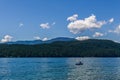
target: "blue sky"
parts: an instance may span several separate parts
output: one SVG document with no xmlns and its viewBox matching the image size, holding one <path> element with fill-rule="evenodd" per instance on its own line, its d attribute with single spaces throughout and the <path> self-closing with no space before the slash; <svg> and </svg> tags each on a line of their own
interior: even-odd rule
<svg viewBox="0 0 120 80">
<path fill-rule="evenodd" d="M 0 38 L 1 42 L 13 41 L 22 40 L 26 40 L 43 39 L 45 40 L 57 37 L 72 37 L 80 40 L 90 38 L 104 39 L 108 39 L 116 41 L 120 41 L 120 17 L 120 13 L 119 6 L 120 0 L 72 0 L 66 1 L 68 0 L 0 0 Z"/>
</svg>

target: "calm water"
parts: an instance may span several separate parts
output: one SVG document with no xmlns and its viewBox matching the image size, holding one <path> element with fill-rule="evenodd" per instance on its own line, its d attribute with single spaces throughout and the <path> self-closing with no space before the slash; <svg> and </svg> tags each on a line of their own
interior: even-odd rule
<svg viewBox="0 0 120 80">
<path fill-rule="evenodd" d="M 81 60 L 84 64 L 85 65 L 77 66 L 75 64 L 79 58 L 0 58 L 0 80 L 120 80 L 120 58 L 81 58 Z"/>
</svg>

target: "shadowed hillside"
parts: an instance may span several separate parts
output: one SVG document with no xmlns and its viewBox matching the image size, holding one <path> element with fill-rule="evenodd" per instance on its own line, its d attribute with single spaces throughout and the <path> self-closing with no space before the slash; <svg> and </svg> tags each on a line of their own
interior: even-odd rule
<svg viewBox="0 0 120 80">
<path fill-rule="evenodd" d="M 0 57 L 120 57 L 120 44 L 109 40 L 104 40 L 88 39 L 90 40 L 80 41 L 58 41 L 54 42 L 47 44 L 49 43 L 43 44 L 29 45 L 17 44 L 0 44 Z"/>
</svg>

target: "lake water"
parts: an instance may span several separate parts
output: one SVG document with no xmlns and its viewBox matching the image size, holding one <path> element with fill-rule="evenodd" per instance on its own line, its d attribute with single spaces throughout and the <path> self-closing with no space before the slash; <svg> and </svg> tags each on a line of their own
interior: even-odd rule
<svg viewBox="0 0 120 80">
<path fill-rule="evenodd" d="M 80 58 L 82 59 L 78 58 L 0 58 L 0 80 L 120 80 L 120 58 Z M 79 60 L 80 60 L 85 64 L 78 66 L 76 66 L 75 63 Z"/>
</svg>

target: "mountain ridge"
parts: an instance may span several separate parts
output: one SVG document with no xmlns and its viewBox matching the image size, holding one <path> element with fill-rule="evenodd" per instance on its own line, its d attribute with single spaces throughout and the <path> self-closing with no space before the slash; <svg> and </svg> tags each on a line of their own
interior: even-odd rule
<svg viewBox="0 0 120 80">
<path fill-rule="evenodd" d="M 117 43 L 113 41 L 109 40 L 92 39 L 87 39 L 89 40 L 80 41 L 76 40 L 68 41 L 55 41 L 51 43 L 47 44 L 46 43 L 44 44 L 26 45 L 24 44 L 0 44 L 0 57 L 120 57 L 120 43 Z"/>
<path fill-rule="evenodd" d="M 57 37 L 49 40 L 44 41 L 40 40 L 33 40 L 29 41 L 29 40 L 24 41 L 20 41 L 10 42 L 4 43 L 7 44 L 20 44 L 33 45 L 38 44 L 51 43 L 57 41 L 68 41 L 77 40 L 73 38 L 63 37 Z"/>
</svg>

